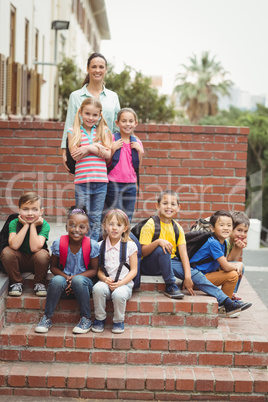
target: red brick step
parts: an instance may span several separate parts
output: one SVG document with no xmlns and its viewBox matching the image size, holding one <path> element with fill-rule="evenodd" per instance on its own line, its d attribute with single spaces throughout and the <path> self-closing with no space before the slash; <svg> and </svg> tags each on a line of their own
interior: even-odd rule
<svg viewBox="0 0 268 402">
<path fill-rule="evenodd" d="M 171 299 L 159 292 L 136 291 L 133 295 L 131 299 L 127 304 L 125 321 L 127 325 L 151 326 L 202 327 L 216 328 L 218 324 L 218 305 L 216 299 L 205 295 L 201 292 L 197 292 L 196 296 L 192 296 L 186 295 L 183 300 L 177 300 Z M 6 325 L 17 323 L 19 324 L 36 323 L 44 313 L 45 298 L 36 297 L 31 289 L 27 289 L 23 293 L 21 297 L 15 297 L 7 296 L 6 301 Z M 79 312 L 76 300 L 67 300 L 61 299 L 58 304 L 53 317 L 54 324 L 76 324 L 79 320 Z M 111 324 L 113 307 L 111 301 L 107 301 L 107 308 L 108 314 L 107 322 Z M 91 305 L 92 311 L 94 311 L 93 300 L 91 300 Z"/>
<path fill-rule="evenodd" d="M 123 334 L 113 334 L 109 328 L 105 329 L 103 333 L 96 334 L 91 331 L 86 334 L 74 335 L 71 326 L 54 326 L 45 334 L 38 334 L 34 332 L 35 325 L 17 325 L 4 328 L 1 333 L 1 343 L 0 358 L 4 361 L 14 360 L 19 361 L 56 362 L 81 362 L 91 364 L 101 363 L 114 364 L 143 364 L 184 365 L 244 367 L 266 367 L 268 363 L 268 339 L 261 336 L 247 337 L 240 335 L 236 336 L 212 330 L 187 329 L 140 327 L 135 326 L 127 328 Z"/>
<path fill-rule="evenodd" d="M 139 365 L 135 366 L 118 365 L 118 366 L 76 364 L 26 363 L 17 362 L 13 363 L 9 362 L 0 366 L 0 395 L 21 395 L 50 397 L 65 397 L 97 399 L 156 400 L 212 400 L 257 401 L 266 401 L 268 390 L 268 374 L 266 370 L 250 369 L 190 367 L 148 366 Z"/>
</svg>

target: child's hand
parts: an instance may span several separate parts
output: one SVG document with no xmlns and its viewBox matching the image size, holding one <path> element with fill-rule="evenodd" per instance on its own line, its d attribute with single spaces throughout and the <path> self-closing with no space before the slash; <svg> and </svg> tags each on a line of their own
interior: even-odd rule
<svg viewBox="0 0 268 402">
<path fill-rule="evenodd" d="M 109 277 L 105 277 L 104 283 L 105 282 L 109 287 L 110 285 L 111 284 L 114 282 L 113 279 L 112 279 Z"/>
<path fill-rule="evenodd" d="M 238 239 L 234 240 L 234 242 L 235 246 L 239 248 L 240 249 L 242 249 L 246 247 L 247 245 L 247 239 L 241 240 L 242 239 Z"/>
<path fill-rule="evenodd" d="M 77 148 L 71 152 L 71 155 L 74 160 L 77 161 L 81 159 L 82 159 L 88 155 L 88 150 L 87 146 L 83 146 L 78 148 Z"/>
<path fill-rule="evenodd" d="M 166 240 L 162 239 L 158 239 L 158 244 L 163 250 L 166 255 L 166 251 L 170 254 L 172 253 L 172 249 L 173 247 L 171 243 Z"/>
<path fill-rule="evenodd" d="M 96 143 L 97 144 L 93 144 L 98 148 L 98 156 L 102 157 L 100 158 L 105 158 L 107 155 L 107 151 L 109 151 L 107 147 L 106 149 L 102 144 Z"/>
<path fill-rule="evenodd" d="M 123 141 L 120 137 L 120 139 L 112 143 L 112 148 L 113 152 L 114 152 L 119 149 L 122 148 L 123 144 Z"/>
<path fill-rule="evenodd" d="M 185 278 L 183 284 L 183 290 L 186 289 L 188 290 L 186 291 L 188 291 L 190 295 L 194 296 L 195 294 L 194 289 L 193 291 L 193 286 L 194 286 L 192 281 L 191 278 Z"/>
<path fill-rule="evenodd" d="M 121 285 L 120 281 L 116 282 L 112 282 L 109 286 L 109 288 L 112 292 L 113 291 L 117 288 L 121 286 Z"/>
<path fill-rule="evenodd" d="M 19 215 L 18 217 L 19 221 L 23 226 L 28 225 L 30 224 L 26 221 Z"/>
<path fill-rule="evenodd" d="M 74 276 L 68 276 L 67 275 L 66 280 L 68 284 L 66 288 L 65 289 L 66 294 L 68 295 L 73 293 L 73 291 L 71 285 L 72 280 Z"/>
<path fill-rule="evenodd" d="M 131 142 L 130 144 L 132 149 L 136 149 L 138 153 L 139 152 L 142 152 L 142 148 L 138 142 Z"/>
<path fill-rule="evenodd" d="M 43 224 L 43 218 L 40 216 L 37 220 L 33 222 L 33 224 L 34 226 L 38 226 Z"/>
<path fill-rule="evenodd" d="M 239 278 L 242 278 L 243 264 L 244 263 L 239 262 L 237 263 L 236 264 L 235 262 L 234 267 L 239 276 Z"/>
</svg>

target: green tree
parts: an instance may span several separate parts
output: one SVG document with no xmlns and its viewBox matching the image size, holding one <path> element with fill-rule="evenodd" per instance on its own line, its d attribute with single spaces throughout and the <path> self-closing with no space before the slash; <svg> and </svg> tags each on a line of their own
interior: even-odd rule
<svg viewBox="0 0 268 402">
<path fill-rule="evenodd" d="M 173 103 L 169 102 L 167 95 L 159 95 L 157 89 L 152 87 L 152 82 L 150 78 L 145 76 L 140 72 L 138 72 L 133 68 L 127 65 L 118 75 L 114 70 L 114 66 L 110 65 L 105 78 L 105 85 L 110 89 L 116 92 L 119 97 L 121 107 L 130 107 L 134 109 L 138 116 L 140 123 L 173 123 L 176 113 Z"/>
<path fill-rule="evenodd" d="M 203 52 L 200 60 L 200 62 L 195 54 L 190 58 L 190 65 L 182 65 L 184 72 L 177 74 L 176 79 L 178 83 L 173 91 L 178 94 L 180 98 L 180 102 L 182 106 L 186 106 L 187 110 L 187 114 L 191 122 L 198 122 L 202 117 L 207 115 L 210 116 L 216 115 L 218 110 L 218 98 L 217 94 L 229 95 L 229 90 L 232 85 L 232 81 L 226 78 L 228 73 L 224 70 L 220 62 L 215 61 L 216 56 L 210 58 L 209 52 Z"/>
<path fill-rule="evenodd" d="M 71 58 L 63 57 L 62 62 L 58 64 L 59 84 L 59 101 L 60 115 L 61 121 L 64 121 L 66 117 L 68 105 L 68 100 L 71 92 L 78 89 L 82 87 L 83 80 L 81 77 L 81 70 L 79 69 Z"/>
<path fill-rule="evenodd" d="M 244 111 L 231 106 L 229 111 L 221 111 L 215 116 L 207 116 L 200 120 L 198 124 L 205 125 L 241 126 L 245 126 L 250 128 L 250 133 L 248 139 L 247 170 L 247 183 L 246 206 L 246 211 L 249 216 L 252 217 L 252 209 L 256 208 L 256 205 L 259 205 L 260 198 L 262 197 L 262 222 L 264 227 L 268 228 L 268 144 L 268 108 L 258 104 L 256 111 Z M 255 186 L 251 181 L 251 176 L 257 173 L 260 178 L 259 182 L 259 186 Z"/>
</svg>

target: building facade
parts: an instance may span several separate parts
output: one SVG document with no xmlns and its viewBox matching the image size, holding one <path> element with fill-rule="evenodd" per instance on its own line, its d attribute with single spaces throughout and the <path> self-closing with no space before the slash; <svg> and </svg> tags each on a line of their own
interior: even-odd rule
<svg viewBox="0 0 268 402">
<path fill-rule="evenodd" d="M 58 70 L 57 65 L 64 56 L 74 59 L 77 67 L 86 73 L 86 65 L 89 54 L 99 50 L 101 39 L 111 39 L 104 0 L 0 0 L 0 119 L 14 118 L 30 120 L 35 119 L 56 120 L 58 116 Z"/>
</svg>

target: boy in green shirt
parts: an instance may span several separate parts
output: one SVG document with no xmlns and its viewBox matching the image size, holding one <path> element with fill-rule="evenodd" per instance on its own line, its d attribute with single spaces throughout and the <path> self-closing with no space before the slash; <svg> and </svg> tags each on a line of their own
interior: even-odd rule
<svg viewBox="0 0 268 402">
<path fill-rule="evenodd" d="M 20 272 L 32 272 L 35 274 L 34 281 L 35 285 L 34 290 L 37 296 L 46 296 L 45 281 L 50 261 L 50 257 L 46 243 L 49 234 L 50 228 L 49 224 L 42 218 L 43 210 L 41 201 L 41 197 L 34 192 L 29 192 L 20 197 L 18 209 L 19 214 L 17 218 L 11 221 L 9 225 L 9 235 L 8 240 L 9 246 L 5 247 L 1 254 L 1 260 L 5 270 L 10 279 L 10 286 L 9 295 L 14 296 L 22 296 L 23 280 Z"/>
</svg>

